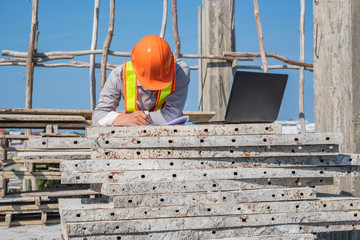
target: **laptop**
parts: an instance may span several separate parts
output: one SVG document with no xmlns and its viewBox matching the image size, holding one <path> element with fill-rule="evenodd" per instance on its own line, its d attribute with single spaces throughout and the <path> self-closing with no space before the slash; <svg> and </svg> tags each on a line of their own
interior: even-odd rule
<svg viewBox="0 0 360 240">
<path fill-rule="evenodd" d="M 279 74 L 241 71 L 237 71 L 234 78 L 225 116 L 225 123 L 272 123 L 277 119 L 289 75 L 283 74 Z"/>
</svg>

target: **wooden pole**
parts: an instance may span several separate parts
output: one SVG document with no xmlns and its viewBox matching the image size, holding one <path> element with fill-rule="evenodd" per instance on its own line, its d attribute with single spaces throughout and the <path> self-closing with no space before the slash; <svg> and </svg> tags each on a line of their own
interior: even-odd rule
<svg viewBox="0 0 360 240">
<path fill-rule="evenodd" d="M 173 32 L 175 44 L 175 54 L 174 52 L 175 58 L 179 58 L 180 56 L 180 40 L 178 31 L 177 16 L 177 0 L 172 0 L 172 20 Z"/>
<path fill-rule="evenodd" d="M 102 60 L 101 63 L 101 90 L 104 86 L 106 81 L 106 67 L 108 55 L 108 53 L 112 38 L 113 34 L 114 25 L 115 17 L 115 0 L 110 0 L 110 16 L 108 32 L 106 39 L 103 46 Z"/>
<path fill-rule="evenodd" d="M 162 22 L 160 36 L 162 38 L 164 38 L 166 29 L 167 15 L 168 4 L 168 0 L 163 0 L 163 11 Z"/>
<path fill-rule="evenodd" d="M 230 33 L 230 40 L 231 46 L 230 48 L 232 52 L 236 52 L 236 45 L 235 28 L 235 0 L 231 0 L 230 3 L 231 18 Z M 237 67 L 238 62 L 237 61 L 239 60 L 235 59 L 234 59 L 232 63 L 232 70 L 233 76 L 234 76 L 237 70 L 236 65 Z"/>
<path fill-rule="evenodd" d="M 34 54 L 34 49 L 35 51 L 37 45 L 36 42 L 37 37 L 38 19 L 38 0 L 33 0 L 32 7 L 32 17 L 30 34 L 30 38 L 28 52 L 26 62 L 26 99 L 25 108 L 29 108 L 28 109 L 32 108 L 32 94 L 33 90 L 34 58 L 33 60 Z"/>
<path fill-rule="evenodd" d="M 259 46 L 261 57 L 263 68 L 263 72 L 266 73 L 268 72 L 267 61 L 266 57 L 264 44 L 263 35 L 260 18 L 259 7 L 259 2 L 258 0 L 254 0 L 254 10 L 255 20 L 257 28 L 259 41 Z"/>
<path fill-rule="evenodd" d="M 91 53 L 90 58 L 90 103 L 91 109 L 94 109 L 96 105 L 96 88 L 95 67 L 95 55 Z M 93 28 L 92 37 L 91 50 L 95 50 L 96 49 L 98 33 L 99 12 L 99 8 L 100 0 L 95 0 L 94 3 L 94 9 Z"/>
<path fill-rule="evenodd" d="M 301 133 L 304 134 L 306 133 L 305 115 L 304 108 L 304 80 L 305 82 L 304 73 L 304 66 L 300 67 L 299 76 L 299 117 L 300 121 Z M 300 18 L 300 62 L 304 62 L 305 58 L 305 34 L 304 30 L 305 22 L 305 0 L 300 0 L 301 9 Z"/>
</svg>

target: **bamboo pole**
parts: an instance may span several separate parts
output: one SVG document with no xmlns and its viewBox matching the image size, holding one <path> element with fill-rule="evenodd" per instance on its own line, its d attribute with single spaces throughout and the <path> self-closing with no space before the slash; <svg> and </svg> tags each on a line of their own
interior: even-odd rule
<svg viewBox="0 0 360 240">
<path fill-rule="evenodd" d="M 172 0 L 172 20 L 173 32 L 175 44 L 175 58 L 179 58 L 180 56 L 180 40 L 178 31 L 177 16 L 177 0 Z"/>
<path fill-rule="evenodd" d="M 266 57 L 271 57 L 279 60 L 286 63 L 298 66 L 308 67 L 309 68 L 313 68 L 313 64 L 306 63 L 302 63 L 297 61 L 291 60 L 285 57 L 275 53 L 266 53 Z M 261 57 L 261 54 L 259 53 L 238 53 L 228 52 L 224 52 L 223 54 L 228 57 L 231 56 L 236 57 L 234 56 L 251 57 Z"/>
<path fill-rule="evenodd" d="M 32 7 L 32 17 L 30 35 L 29 47 L 28 50 L 26 62 L 26 97 L 25 108 L 29 108 L 28 109 L 32 108 L 32 102 L 33 84 L 34 62 L 33 58 L 34 56 L 34 49 L 35 51 L 37 45 L 36 42 L 37 36 L 36 38 L 37 33 L 38 21 L 38 0 L 33 0 Z"/>
<path fill-rule="evenodd" d="M 101 63 L 101 90 L 104 86 L 106 81 L 106 66 L 108 55 L 108 53 L 112 38 L 113 34 L 114 25 L 115 17 L 115 0 L 110 0 L 110 16 L 108 32 L 106 39 L 103 46 L 102 60 Z"/>
<path fill-rule="evenodd" d="M 300 121 L 301 133 L 304 134 L 306 133 L 305 115 L 304 108 L 304 84 L 305 80 L 304 73 L 304 67 L 300 67 L 299 76 L 299 115 Z M 300 62 L 304 62 L 305 58 L 305 33 L 304 29 L 305 21 L 305 0 L 300 0 L 301 9 L 300 18 Z"/>
<path fill-rule="evenodd" d="M 95 67 L 95 55 L 91 53 L 90 58 L 90 71 L 89 75 L 90 79 L 90 105 L 91 109 L 94 109 L 96 104 L 96 88 Z M 100 0 L 94 0 L 94 9 L 93 26 L 92 35 L 91 50 L 95 50 L 96 49 L 98 33 L 99 12 L 99 8 Z"/>
<path fill-rule="evenodd" d="M 163 0 L 163 11 L 162 22 L 160 36 L 162 38 L 164 38 L 166 29 L 167 17 L 168 1 L 169 0 Z"/>
<path fill-rule="evenodd" d="M 231 14 L 231 23 L 230 30 L 231 46 L 231 50 L 232 52 L 236 52 L 236 45 L 235 28 L 235 0 L 231 0 L 230 4 L 231 4 L 230 8 Z M 234 59 L 232 63 L 232 70 L 233 76 L 235 75 L 237 68 L 236 70 L 237 63 L 238 65 L 237 59 Z"/>
<path fill-rule="evenodd" d="M 263 67 L 263 71 L 266 73 L 268 72 L 267 61 L 266 57 L 264 44 L 263 35 L 260 18 L 259 7 L 259 2 L 258 0 L 254 0 L 254 10 L 255 20 L 257 28 L 259 41 L 259 46 L 261 57 Z"/>
</svg>

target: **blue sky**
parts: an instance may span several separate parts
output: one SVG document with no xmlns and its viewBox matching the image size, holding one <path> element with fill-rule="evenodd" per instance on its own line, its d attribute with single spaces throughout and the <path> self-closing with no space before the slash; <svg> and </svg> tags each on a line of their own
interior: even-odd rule
<svg viewBox="0 0 360 240">
<path fill-rule="evenodd" d="M 38 52 L 89 50 L 91 45 L 94 0 L 39 0 L 39 31 Z M 48 68 L 36 67 L 35 74 L 33 96 L 33 108 L 66 109 L 90 109 L 89 68 Z M 299 34 L 300 0 L 260 0 L 260 11 L 266 52 L 277 53 L 293 60 L 299 60 Z M 145 35 L 160 33 L 162 17 L 162 0 L 146 0 L 124 1 L 116 0 L 116 6 L 114 35 L 110 49 L 114 51 L 130 52 L 134 44 Z M 0 50 L 9 50 L 27 52 L 30 32 L 32 2 L 28 0 L 16 0 L 8 1 L 0 0 Z M 26 68 L 21 66 L 0 66 L 0 108 L 25 108 Z M 235 24 L 236 30 L 236 51 L 241 52 L 259 52 L 257 33 L 253 12 L 253 0 L 236 0 Z M 198 7 L 202 4 L 202 0 L 178 0 L 178 21 L 181 44 L 181 54 L 197 54 L 198 32 Z M 298 119 L 298 92 L 299 72 L 295 70 L 270 70 L 270 72 L 290 74 L 278 120 Z M 306 0 L 306 18 L 305 25 L 306 43 L 305 62 L 313 63 L 313 43 L 312 0 Z M 314 122 L 313 97 L 313 73 L 306 71 L 305 78 L 305 111 L 306 119 L 310 122 Z M 101 0 L 99 30 L 97 49 L 101 49 L 107 33 L 109 18 L 109 0 Z M 184 111 L 198 111 L 198 71 L 191 71 L 191 80 L 188 99 Z M 173 49 L 174 47 L 171 18 L 171 5 L 169 0 L 168 19 L 165 38 Z M 129 59 L 110 56 L 107 63 L 120 64 Z M 100 89 L 100 69 L 96 69 L 97 93 Z M 261 60 L 257 59 L 252 62 L 238 62 L 244 65 L 261 65 Z M 75 57 L 74 61 L 89 61 L 89 56 Z M 198 65 L 197 60 L 183 59 L 190 65 Z M 269 64 L 283 64 L 277 60 L 269 59 Z M 101 62 L 101 55 L 96 55 L 96 62 Z M 49 63 L 66 62 L 69 60 L 47 62 Z"/>
</svg>

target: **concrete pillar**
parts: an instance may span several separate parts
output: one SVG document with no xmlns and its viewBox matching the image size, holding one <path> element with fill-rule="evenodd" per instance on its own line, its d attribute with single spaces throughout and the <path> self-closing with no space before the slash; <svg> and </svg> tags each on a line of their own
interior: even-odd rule
<svg viewBox="0 0 360 240">
<path fill-rule="evenodd" d="M 234 46 L 233 35 L 234 32 L 231 24 L 233 15 L 231 14 L 233 9 L 234 0 L 203 0 L 203 4 L 199 8 L 199 54 L 204 55 L 223 55 L 223 51 L 233 51 Z M 219 60 L 199 59 L 199 105 L 200 111 L 214 111 L 217 113 L 211 120 L 224 120 L 228 99 L 230 94 L 232 73 L 232 62 L 223 60 Z"/>
<path fill-rule="evenodd" d="M 344 140 L 340 148 L 340 152 L 347 153 L 360 153 L 360 45 L 360 0 L 314 0 L 314 90 L 315 124 L 317 132 L 342 132 Z M 344 178 L 342 179 L 337 179 L 335 185 L 330 188 L 323 188 L 318 190 L 337 194 L 340 193 L 345 193 L 360 197 L 360 178 Z M 340 235 L 334 234 L 327 236 L 327 239 L 360 239 L 355 232 Z"/>
</svg>

